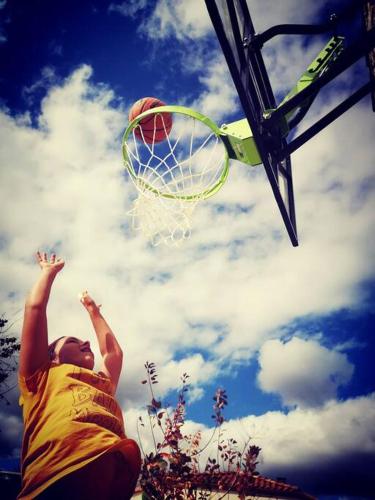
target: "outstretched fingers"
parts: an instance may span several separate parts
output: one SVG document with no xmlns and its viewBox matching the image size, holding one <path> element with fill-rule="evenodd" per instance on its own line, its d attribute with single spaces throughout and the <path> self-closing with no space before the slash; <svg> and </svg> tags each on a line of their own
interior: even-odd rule
<svg viewBox="0 0 375 500">
<path fill-rule="evenodd" d="M 36 254 L 37 259 L 39 264 L 42 269 L 50 270 L 55 272 L 59 272 L 64 266 L 64 260 L 61 258 L 57 258 L 56 254 L 55 253 L 51 253 L 50 258 L 47 253 L 48 252 L 41 252 L 38 250 Z"/>
<path fill-rule="evenodd" d="M 40 252 L 38 249 L 36 256 L 37 254 L 37 260 L 40 262 L 48 262 L 48 254 L 45 252 Z M 56 256 L 53 252 L 51 255 L 51 263 L 55 261 Z"/>
</svg>

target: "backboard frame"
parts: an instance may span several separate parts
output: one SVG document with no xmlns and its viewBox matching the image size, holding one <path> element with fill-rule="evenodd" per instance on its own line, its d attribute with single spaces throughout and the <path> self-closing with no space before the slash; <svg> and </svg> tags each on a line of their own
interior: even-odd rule
<svg viewBox="0 0 375 500">
<path fill-rule="evenodd" d="M 277 107 L 267 71 L 261 53 L 263 45 L 275 36 L 283 34 L 292 35 L 312 35 L 332 32 L 341 21 L 351 19 L 355 11 L 365 5 L 365 0 L 352 0 L 338 15 L 332 14 L 326 23 L 314 25 L 303 25 L 287 24 L 274 26 L 260 34 L 256 34 L 250 15 L 246 0 L 204 0 L 237 90 L 242 107 L 251 129 L 260 156 L 286 228 L 293 246 L 297 246 L 298 242 L 291 163 L 290 155 L 297 149 L 346 111 L 374 89 L 374 80 L 369 81 L 339 105 L 297 137 L 289 142 L 286 134 L 282 132 L 282 125 L 290 112 L 300 106 L 303 110 L 300 114 L 302 120 L 304 102 L 308 102 L 307 110 L 316 95 L 324 86 L 357 61 L 361 57 L 366 56 L 375 45 L 375 28 L 371 27 L 365 32 L 350 46 L 346 48 L 332 66 L 307 87 Z M 296 119 L 289 127 L 288 133 L 301 121 Z M 286 190 L 282 192 L 285 184 Z"/>
<path fill-rule="evenodd" d="M 230 31 L 224 27 L 216 1 L 205 0 L 207 8 L 229 68 L 233 80 L 236 87 L 243 110 L 248 121 L 275 198 L 291 241 L 294 247 L 298 244 L 292 174 L 290 155 L 280 160 L 276 154 L 276 150 L 285 149 L 287 145 L 281 134 L 276 138 L 264 127 L 260 128 L 260 123 L 266 110 L 276 108 L 276 103 L 260 49 L 246 50 L 246 45 L 255 35 L 254 27 L 245 0 L 222 1 L 222 4 L 226 9 L 234 37 L 231 44 L 227 37 Z M 238 24 L 242 18 L 243 25 Z M 236 55 L 232 49 L 236 47 Z M 236 13 L 240 11 L 240 17 Z"/>
</svg>

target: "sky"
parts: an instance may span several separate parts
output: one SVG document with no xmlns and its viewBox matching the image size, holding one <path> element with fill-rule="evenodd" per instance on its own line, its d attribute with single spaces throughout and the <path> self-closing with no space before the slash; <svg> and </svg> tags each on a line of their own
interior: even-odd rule
<svg viewBox="0 0 375 500">
<path fill-rule="evenodd" d="M 33 255 L 38 249 L 57 252 L 67 263 L 55 283 L 48 308 L 49 340 L 69 334 L 90 340 L 98 357 L 94 334 L 76 295 L 87 289 L 97 301 L 124 349 L 124 368 L 118 391 L 128 436 L 136 438 L 137 417 L 144 415 L 149 393 L 141 382 L 145 377 L 144 362 L 155 361 L 159 376 L 157 396 L 173 405 L 183 372 L 191 375 L 186 424 L 189 431 L 202 430 L 203 442 L 211 433 L 212 396 L 218 386 L 226 389 L 229 399 L 224 429 L 242 445 L 249 438 L 262 449 L 258 471 L 271 478 L 281 477 L 322 499 L 374 499 L 375 436 L 374 321 L 375 288 L 374 245 L 374 151 L 375 123 L 368 96 L 292 155 L 299 247 L 291 247 L 262 165 L 253 169 L 233 160 L 228 179 L 218 194 L 195 207 L 191 237 L 177 248 L 160 245 L 154 248 L 140 233 L 132 229 L 128 214 L 136 195 L 122 162 L 121 140 L 132 104 L 141 97 L 154 96 L 169 104 L 186 105 L 212 118 L 218 125 L 243 118 L 243 111 L 202 0 L 56 1 L 1 0 L 0 5 L 0 188 L 2 204 L 0 226 L 0 312 L 15 321 L 13 332 L 20 334 L 24 299 L 39 271 Z M 262 52 L 277 101 L 281 101 L 329 38 L 325 37 L 281 36 L 268 43 Z M 317 0 L 247 0 L 257 32 L 279 23 L 317 23 L 336 10 L 340 2 Z M 322 91 L 298 130 L 302 131 L 369 78 L 363 59 Z M 17 388 L 7 393 L 10 405 L 0 404 L 0 457 L 15 460 L 20 454 L 22 423 Z M 149 433 L 142 436 L 144 449 L 152 446 Z"/>
</svg>

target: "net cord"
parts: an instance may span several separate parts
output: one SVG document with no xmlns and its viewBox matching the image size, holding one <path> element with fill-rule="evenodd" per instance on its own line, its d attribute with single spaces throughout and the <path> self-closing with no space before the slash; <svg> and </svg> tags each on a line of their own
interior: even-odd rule
<svg viewBox="0 0 375 500">
<path fill-rule="evenodd" d="M 142 231 L 155 247 L 162 243 L 169 245 L 177 246 L 191 235 L 191 219 L 197 203 L 201 200 L 214 194 L 224 183 L 228 174 L 229 160 L 226 150 L 220 161 L 215 161 L 215 154 L 221 141 L 220 131 L 214 123 L 202 115 L 187 108 L 172 106 L 163 106 L 143 113 L 131 122 L 124 135 L 123 144 L 123 151 L 125 163 L 131 178 L 138 192 L 138 196 L 134 202 L 133 208 L 129 213 L 132 217 L 132 227 Z M 188 154 L 186 159 L 180 160 L 176 152 L 182 140 L 184 130 L 171 142 L 162 112 L 168 112 L 168 110 L 187 115 L 194 121 L 189 140 Z M 142 140 L 138 145 L 140 138 L 136 136 L 135 130 L 139 123 L 145 115 L 154 115 L 153 140 L 147 143 L 141 126 L 137 128 Z M 165 137 L 164 145 L 168 145 L 168 153 L 161 157 L 156 153 L 156 121 L 159 117 L 162 121 Z M 196 173 L 193 168 L 194 160 L 199 160 L 199 156 L 214 139 L 214 144 L 200 172 Z M 201 143 L 198 148 L 194 149 L 194 143 L 199 133 L 196 128 L 196 122 L 203 122 L 211 131 Z M 148 153 L 148 159 L 142 158 L 142 146 L 144 151 Z M 172 165 L 168 165 L 168 160 L 172 160 Z M 193 186 L 194 192 L 190 193 Z"/>
</svg>

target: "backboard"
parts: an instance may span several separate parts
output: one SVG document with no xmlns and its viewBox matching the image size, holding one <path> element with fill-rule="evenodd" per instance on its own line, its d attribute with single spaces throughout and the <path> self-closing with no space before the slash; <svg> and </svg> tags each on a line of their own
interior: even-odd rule
<svg viewBox="0 0 375 500">
<path fill-rule="evenodd" d="M 290 155 L 371 92 L 375 112 L 375 0 L 348 0 L 337 15 L 332 13 L 326 22 L 312 25 L 285 24 L 274 26 L 261 33 L 255 33 L 246 0 L 204 0 L 226 60 L 257 150 L 257 158 L 250 164 L 263 163 L 264 167 L 291 241 L 294 246 L 298 246 L 291 164 Z M 302 76 L 297 84 L 281 103 L 277 107 L 261 51 L 264 44 L 273 37 L 281 34 L 294 35 L 319 35 L 331 33 L 331 39 Z M 370 71 L 369 80 L 333 109 L 296 137 L 290 137 L 290 133 L 303 118 L 319 91 L 365 55 Z M 350 22 L 355 24 L 356 16 L 362 11 L 365 22 L 364 29 L 357 31 L 348 44 L 344 44 L 345 37 L 337 36 L 337 28 L 341 23 Z"/>
<path fill-rule="evenodd" d="M 261 53 L 261 49 L 250 45 L 255 35 L 255 31 L 246 2 L 246 0 L 205 0 L 210 17 L 225 57 L 245 115 L 248 121 L 275 198 L 281 213 L 286 228 L 293 246 L 298 246 L 291 163 L 290 155 L 283 156 L 280 152 L 286 149 L 286 142 L 279 131 L 264 127 L 264 116 L 267 111 L 277 107 L 275 99 Z"/>
</svg>

